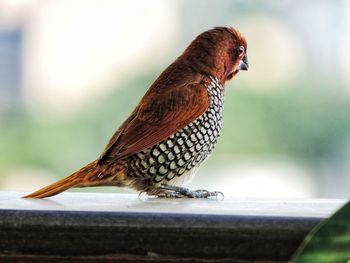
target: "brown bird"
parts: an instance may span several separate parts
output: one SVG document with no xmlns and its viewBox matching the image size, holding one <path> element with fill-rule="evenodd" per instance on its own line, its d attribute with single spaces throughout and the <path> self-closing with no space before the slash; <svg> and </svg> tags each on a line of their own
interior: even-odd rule
<svg viewBox="0 0 350 263">
<path fill-rule="evenodd" d="M 247 53 L 247 46 L 245 38 L 234 28 L 217 27 L 199 35 L 175 61 L 162 73 L 145 94 L 135 109 L 111 138 L 102 155 L 96 160 L 69 176 L 57 182 L 24 197 L 27 198 L 42 198 L 52 196 L 73 187 L 104 186 L 129 186 L 141 192 L 162 197 L 186 197 L 205 198 L 211 196 L 217 196 L 220 192 L 210 192 L 206 190 L 200 190 L 192 191 L 181 186 L 192 178 L 203 161 L 207 159 L 216 145 L 221 130 L 224 100 L 224 86 L 226 81 L 232 79 L 239 71 L 248 69 Z"/>
</svg>

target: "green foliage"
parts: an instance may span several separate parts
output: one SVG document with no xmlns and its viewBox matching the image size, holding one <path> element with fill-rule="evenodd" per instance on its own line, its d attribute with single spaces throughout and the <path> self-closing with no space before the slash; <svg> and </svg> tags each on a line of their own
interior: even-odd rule
<svg viewBox="0 0 350 263">
<path fill-rule="evenodd" d="M 319 224 L 306 238 L 291 261 L 294 263 L 343 263 L 350 262 L 350 220 L 349 222 L 350 214 L 350 201 L 333 215 L 333 216 Z"/>
<path fill-rule="evenodd" d="M 238 92 L 227 89 L 225 97 L 225 119 L 222 139 L 225 143 L 219 144 L 219 149 L 228 153 L 241 154 L 282 154 L 302 158 L 326 158 L 341 154 L 338 150 L 344 147 L 338 147 L 345 142 L 350 132 L 350 108 L 348 99 L 341 98 L 338 94 L 310 89 L 300 86 L 272 93 L 259 94 L 242 89 Z"/>
</svg>

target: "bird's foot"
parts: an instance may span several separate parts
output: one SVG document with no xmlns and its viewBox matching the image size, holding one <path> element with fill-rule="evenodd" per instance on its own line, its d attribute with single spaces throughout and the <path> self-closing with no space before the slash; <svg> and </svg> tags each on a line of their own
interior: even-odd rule
<svg viewBox="0 0 350 263">
<path fill-rule="evenodd" d="M 181 198 L 185 197 L 185 196 L 178 192 L 167 190 L 162 190 L 162 192 L 158 193 L 157 196 L 159 198 Z"/>
<path fill-rule="evenodd" d="M 204 198 L 215 197 L 217 198 L 221 196 L 223 200 L 224 196 L 223 192 L 217 191 L 211 191 L 199 189 L 197 190 L 191 190 L 187 188 L 183 187 L 176 186 L 163 184 L 160 187 L 160 189 L 164 190 L 163 194 L 158 196 L 160 197 L 171 198 L 181 198 L 185 197 L 192 198 Z"/>
</svg>

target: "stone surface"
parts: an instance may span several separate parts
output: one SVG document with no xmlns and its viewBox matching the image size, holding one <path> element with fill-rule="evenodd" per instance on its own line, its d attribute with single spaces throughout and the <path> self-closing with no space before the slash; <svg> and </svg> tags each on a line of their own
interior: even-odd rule
<svg viewBox="0 0 350 263">
<path fill-rule="evenodd" d="M 43 200 L 20 199 L 24 193 L 0 192 L 0 261 L 21 260 L 35 262 L 48 262 L 50 258 L 81 262 L 85 259 L 97 262 L 101 261 L 116 262 L 131 262 L 199 262 L 203 260 L 213 260 L 213 262 L 234 262 L 240 260 L 244 262 L 262 261 L 277 262 L 288 261 L 293 253 L 307 233 L 322 219 L 328 216 L 343 204 L 345 200 L 274 200 L 240 199 L 227 197 L 223 200 L 168 199 L 140 198 L 136 195 L 117 194 L 66 193 Z"/>
</svg>

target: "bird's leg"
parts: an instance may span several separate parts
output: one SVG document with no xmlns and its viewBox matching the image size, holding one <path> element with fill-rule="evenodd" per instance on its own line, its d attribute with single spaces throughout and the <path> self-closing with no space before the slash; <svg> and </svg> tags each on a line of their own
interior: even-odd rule
<svg viewBox="0 0 350 263">
<path fill-rule="evenodd" d="M 194 191 L 184 187 L 174 186 L 173 185 L 161 184 L 159 189 L 166 190 L 170 195 L 165 194 L 164 198 L 165 197 L 173 197 L 179 198 L 183 197 L 194 198 L 200 198 L 217 197 L 221 195 L 222 197 L 224 196 L 222 192 L 216 191 L 211 192 L 207 190 L 203 190 L 199 189 L 200 190 L 194 190 Z M 173 196 L 169 193 L 172 193 Z"/>
</svg>

